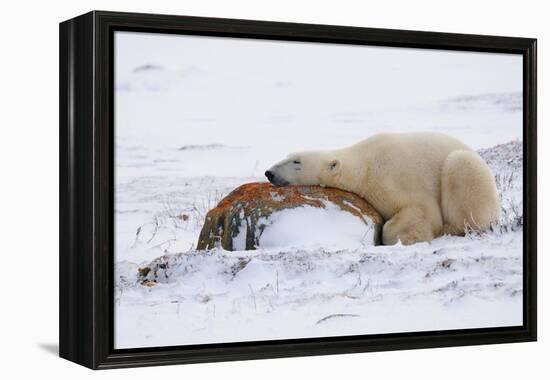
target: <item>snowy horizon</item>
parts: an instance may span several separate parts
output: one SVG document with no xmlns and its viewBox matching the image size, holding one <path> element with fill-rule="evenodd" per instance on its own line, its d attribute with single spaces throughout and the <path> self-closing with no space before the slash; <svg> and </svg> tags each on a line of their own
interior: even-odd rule
<svg viewBox="0 0 550 380">
<path fill-rule="evenodd" d="M 434 131 L 443 129 L 477 149 L 521 138 L 522 89 L 522 55 L 466 52 L 245 39 L 118 32 L 115 36 L 116 61 L 115 72 L 117 102 L 124 110 L 132 104 L 132 114 L 121 114 L 117 106 L 117 136 L 131 140 L 137 131 L 152 144 L 168 142 L 180 145 L 222 143 L 229 145 L 262 145 L 262 138 L 267 138 L 281 150 L 288 146 L 287 135 L 295 137 L 289 149 L 314 148 L 307 137 L 308 132 L 323 134 L 319 148 L 335 148 L 345 146 L 379 132 Z M 163 122 L 160 126 L 158 113 L 162 113 Z M 449 110 L 454 111 L 449 119 Z"/>
</svg>

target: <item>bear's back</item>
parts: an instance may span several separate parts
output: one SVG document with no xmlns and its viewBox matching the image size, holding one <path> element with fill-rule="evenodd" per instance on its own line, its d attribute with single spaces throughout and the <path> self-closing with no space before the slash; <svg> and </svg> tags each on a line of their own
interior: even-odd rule
<svg viewBox="0 0 550 380">
<path fill-rule="evenodd" d="M 441 174 L 444 162 L 450 153 L 457 150 L 471 150 L 467 145 L 452 137 L 441 133 L 425 132 L 417 133 L 386 133 L 375 135 L 354 145 L 351 150 L 364 157 L 363 161 L 368 162 L 367 175 L 370 191 L 375 192 L 391 190 L 391 195 L 386 193 L 385 197 L 394 198 L 397 203 L 407 204 L 412 200 L 423 195 L 439 198 L 441 186 Z"/>
</svg>

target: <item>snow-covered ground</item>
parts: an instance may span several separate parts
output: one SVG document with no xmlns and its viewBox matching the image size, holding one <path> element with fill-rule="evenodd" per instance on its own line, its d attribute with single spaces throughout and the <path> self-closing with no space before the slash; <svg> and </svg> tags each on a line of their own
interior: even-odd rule
<svg viewBox="0 0 550 380">
<path fill-rule="evenodd" d="M 121 33 L 116 36 L 116 233 L 115 346 L 119 348 L 410 331 L 506 326 L 522 324 L 522 229 L 521 56 L 430 51 L 235 40 Z M 305 218 L 318 222 L 318 230 L 304 231 L 324 239 L 305 239 L 299 234 L 279 244 L 282 231 L 270 230 L 259 250 L 229 252 L 218 249 L 206 252 L 194 251 L 205 213 L 239 184 L 262 180 L 265 169 L 291 151 L 341 147 L 378 132 L 432 130 L 449 133 L 478 149 L 494 171 L 503 202 L 503 219 L 490 232 L 459 237 L 445 237 L 412 246 L 374 247 L 361 238 L 360 226 L 340 216 L 297 213 L 281 216 L 283 226 L 301 222 Z M 151 267 L 145 279 L 138 277 L 138 268 Z"/>
</svg>

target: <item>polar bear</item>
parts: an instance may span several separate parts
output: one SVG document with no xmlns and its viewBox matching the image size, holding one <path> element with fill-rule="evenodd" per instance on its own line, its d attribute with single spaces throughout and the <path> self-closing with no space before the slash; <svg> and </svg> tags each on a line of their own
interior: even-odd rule
<svg viewBox="0 0 550 380">
<path fill-rule="evenodd" d="M 318 185 L 337 188 L 357 194 L 367 200 L 385 219 L 382 234 L 382 244 L 392 245 L 400 241 L 406 245 L 418 242 L 428 242 L 443 234 L 464 235 L 466 227 L 481 230 L 488 228 L 492 222 L 498 219 L 500 212 L 500 202 L 494 178 L 488 166 L 478 154 L 459 140 L 441 133 L 421 132 L 417 133 L 390 133 L 378 134 L 343 149 L 293 153 L 267 170 L 265 174 L 269 181 L 276 186 L 297 185 Z"/>
</svg>

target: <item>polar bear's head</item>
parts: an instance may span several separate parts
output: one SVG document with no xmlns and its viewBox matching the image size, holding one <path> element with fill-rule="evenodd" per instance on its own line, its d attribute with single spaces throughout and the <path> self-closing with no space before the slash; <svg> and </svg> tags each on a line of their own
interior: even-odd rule
<svg viewBox="0 0 550 380">
<path fill-rule="evenodd" d="M 269 181 L 275 186 L 298 185 L 332 185 L 339 174 L 341 165 L 340 161 L 328 152 L 318 151 L 316 152 L 303 152 L 291 154 L 281 161 L 277 163 L 266 171 L 265 174 Z"/>
</svg>

